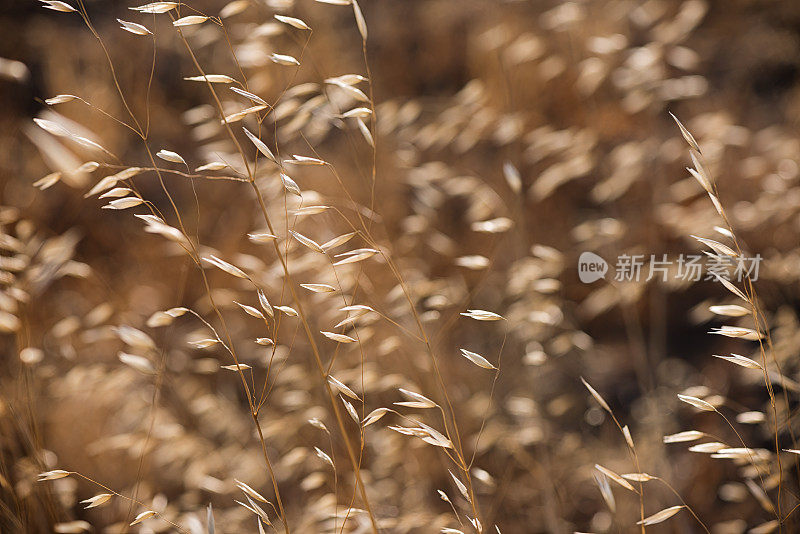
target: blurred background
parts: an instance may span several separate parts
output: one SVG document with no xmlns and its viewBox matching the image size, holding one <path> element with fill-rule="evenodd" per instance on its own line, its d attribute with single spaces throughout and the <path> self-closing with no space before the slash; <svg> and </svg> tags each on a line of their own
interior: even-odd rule
<svg viewBox="0 0 800 534">
<path fill-rule="evenodd" d="M 778 0 L 643 0 L 526 1 L 364 0 L 360 6 L 369 33 L 363 46 L 352 6 L 306 0 L 190 1 L 179 13 L 222 17 L 176 31 L 167 14 L 138 13 L 130 1 L 83 0 L 96 37 L 78 13 L 47 9 L 33 0 L 0 0 L 0 348 L 0 532 L 172 532 L 176 527 L 156 519 L 127 527 L 141 510 L 153 509 L 189 532 L 206 532 L 206 506 L 212 502 L 219 532 L 257 532 L 256 523 L 233 479 L 243 480 L 274 503 L 272 487 L 238 374 L 219 367 L 233 363 L 222 349 L 189 344 L 210 335 L 203 323 L 187 316 L 160 327 L 153 313 L 184 305 L 219 329 L 218 305 L 256 392 L 265 385 L 260 419 L 290 525 L 299 532 L 372 531 L 364 512 L 344 521 L 344 509 L 364 507 L 299 319 L 279 314 L 265 326 L 235 304 L 259 305 L 253 285 L 206 265 L 207 279 L 177 244 L 142 229 L 143 206 L 117 212 L 90 190 L 104 177 L 125 168 L 152 166 L 147 149 L 176 151 L 187 165 L 156 161 L 179 174 L 141 171 L 130 182 L 170 226 L 181 223 L 204 257 L 214 253 L 248 272 L 274 305 L 294 306 L 276 251 L 246 237 L 265 228 L 262 213 L 206 84 L 183 80 L 203 72 L 247 80 L 247 89 L 275 107 L 235 124 L 234 134 L 252 159 L 255 152 L 239 126 L 257 131 L 281 161 L 298 154 L 323 159 L 331 166 L 285 165 L 302 192 L 303 205 L 333 205 L 325 213 L 298 214 L 298 197 L 285 195 L 276 170 L 261 157 L 256 178 L 296 283 L 329 283 L 342 293 L 301 293 L 313 332 L 333 330 L 346 304 L 366 304 L 378 311 L 359 321 L 357 345 L 317 340 L 333 374 L 360 394 L 359 416 L 404 399 L 397 388 L 417 391 L 444 405 L 429 354 L 438 361 L 468 458 L 481 522 L 504 533 L 638 531 L 640 497 L 611 480 L 611 491 L 596 481 L 595 463 L 619 473 L 646 472 L 668 482 L 645 484 L 644 516 L 681 503 L 692 508 L 648 529 L 657 532 L 793 532 L 800 472 L 792 452 L 775 457 L 775 415 L 779 424 L 779 449 L 796 449 L 800 280 L 800 167 L 800 4 Z M 474 531 L 471 508 L 448 473 L 453 464 L 439 448 L 386 427 L 409 422 L 391 413 L 362 431 L 348 418 L 350 439 L 363 442 L 361 468 L 374 513 L 384 532 Z M 668 112 L 673 112 L 695 136 L 744 253 L 763 257 L 755 286 L 770 334 L 772 407 L 762 371 L 738 367 L 711 355 L 737 353 L 761 362 L 757 343 L 707 333 L 724 324 L 753 328 L 751 317 L 724 319 L 709 313 L 708 305 L 737 304 L 736 298 L 715 280 L 684 281 L 673 264 L 666 279 L 614 281 L 615 260 L 623 254 L 657 258 L 703 253 L 694 235 L 731 243 L 715 226 L 725 226 L 707 195 L 687 170 L 690 150 Z M 290 228 L 320 243 L 358 228 L 369 228 L 336 253 L 365 246 L 384 253 L 332 272 L 329 259 L 288 237 Z M 687 430 L 706 432 L 708 440 L 773 455 L 759 464 L 686 450 L 696 442 L 664 444 L 663 436 Z M 119 498 L 87 511 L 79 502 L 106 490 L 77 476 L 37 484 L 36 474 L 53 469 L 74 470 L 146 505 Z M 133 352 L 119 325 L 144 331 L 157 348 L 140 351 L 147 373 L 118 360 L 119 351 Z M 612 266 L 605 280 L 581 283 L 576 262 L 584 251 L 594 251 Z M 582 376 L 601 394 L 636 445 L 638 469 L 618 427 L 580 382 Z M 226 115 L 257 104 L 214 83 Z M 708 400 L 730 420 L 680 404 L 677 392 Z M 42 118 L 103 146 L 105 152 L 35 125 Z M 461 357 L 459 347 L 474 351 L 500 367 L 498 376 Z M 469 309 L 493 310 L 507 320 L 479 323 L 458 314 Z M 233 168 L 205 173 L 237 180 L 198 178 L 195 168 L 220 159 Z M 442 430 L 437 411 L 394 408 Z M 117 19 L 144 24 L 154 36 L 125 32 Z M 276 21 L 275 14 L 301 18 L 314 32 Z M 360 107 L 375 108 L 360 124 L 344 111 Z M 272 53 L 297 57 L 300 67 L 271 62 Z M 346 74 L 364 75 L 369 82 L 331 83 Z M 48 105 L 45 100 L 62 93 L 79 99 Z M 252 342 L 266 335 L 276 339 L 275 349 Z M 333 459 L 333 469 L 314 453 L 317 446 Z M 430 339 L 431 353 L 420 340 L 419 325 Z"/>
</svg>

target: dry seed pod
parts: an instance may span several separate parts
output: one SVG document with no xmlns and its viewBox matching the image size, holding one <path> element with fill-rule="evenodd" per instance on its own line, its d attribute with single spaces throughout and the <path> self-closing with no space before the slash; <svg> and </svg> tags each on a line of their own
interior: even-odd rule
<svg viewBox="0 0 800 534">
<path fill-rule="evenodd" d="M 152 363 L 146 358 L 141 356 L 120 352 L 118 355 L 118 359 L 123 363 L 140 372 L 146 374 L 155 374 L 156 371 Z"/>
<path fill-rule="evenodd" d="M 286 191 L 297 196 L 302 196 L 301 192 L 299 187 L 293 179 L 283 173 L 280 173 L 280 178 L 284 187 Z"/>
<path fill-rule="evenodd" d="M 152 32 L 144 26 L 140 24 L 126 21 L 120 19 L 116 19 L 120 24 L 121 29 L 127 31 L 136 35 L 152 35 Z"/>
<path fill-rule="evenodd" d="M 710 306 L 709 309 L 712 313 L 719 315 L 723 315 L 731 317 L 738 317 L 747 315 L 751 313 L 748 309 L 738 305 L 720 305 L 716 306 Z"/>
<path fill-rule="evenodd" d="M 184 158 L 177 153 L 172 151 L 164 150 L 163 149 L 156 153 L 156 156 L 167 161 L 175 163 L 180 163 L 186 165 Z"/>
<path fill-rule="evenodd" d="M 362 41 L 366 41 L 368 36 L 367 25 L 357 0 L 351 0 L 353 8 L 357 26 L 362 39 Z"/>
<path fill-rule="evenodd" d="M 156 14 L 160 14 L 165 13 L 177 7 L 179 3 L 168 1 L 159 1 L 161 2 L 156 2 L 137 7 L 132 7 L 128 9 L 138 11 L 143 13 Z"/>
<path fill-rule="evenodd" d="M 476 365 L 485 369 L 498 369 L 482 356 L 469 350 L 463 349 L 459 349 L 463 356 L 468 359 Z"/>
<path fill-rule="evenodd" d="M 598 392 L 581 376 L 581 381 L 593 397 L 601 406 L 604 409 L 611 414 L 612 412 L 608 404 Z"/>
<path fill-rule="evenodd" d="M 465 484 L 459 480 L 453 472 L 449 470 L 448 471 L 457 488 L 464 498 L 469 502 L 471 501 L 468 490 Z"/>
<path fill-rule="evenodd" d="M 317 456 L 323 460 L 324 462 L 332 467 L 335 467 L 333 461 L 329 455 L 317 447 L 314 447 Z"/>
<path fill-rule="evenodd" d="M 316 293 L 325 293 L 334 292 L 338 290 L 336 288 L 327 284 L 299 284 L 303 288 Z"/>
<path fill-rule="evenodd" d="M 688 431 L 681 432 L 663 437 L 663 443 L 673 443 L 693 441 L 701 438 L 705 437 L 705 433 L 699 431 L 692 430 Z"/>
<path fill-rule="evenodd" d="M 708 402 L 698 398 L 686 395 L 678 394 L 678 397 L 681 401 L 691 405 L 701 410 L 708 411 L 716 411 L 716 408 Z"/>
<path fill-rule="evenodd" d="M 279 15 L 275 14 L 274 18 L 279 21 L 295 28 L 303 30 L 310 30 L 311 28 L 302 20 L 297 18 Z"/>
<path fill-rule="evenodd" d="M 219 14 L 220 18 L 228 18 L 243 12 L 251 3 L 247 0 L 234 0 L 227 4 L 221 9 Z"/>
<path fill-rule="evenodd" d="M 300 66 L 300 62 L 295 58 L 289 55 L 278 54 L 273 52 L 269 57 L 273 62 L 280 65 L 289 66 Z"/>
<path fill-rule="evenodd" d="M 242 371 L 246 370 L 251 369 L 251 366 L 247 364 L 243 364 L 239 363 L 241 364 L 237 364 L 227 365 L 221 366 L 221 368 L 232 371 Z"/>
<path fill-rule="evenodd" d="M 659 478 L 645 473 L 629 473 L 620 475 L 625 479 L 637 482 L 645 482 Z"/>
<path fill-rule="evenodd" d="M 263 110 L 268 107 L 265 105 L 257 105 L 232 114 L 225 117 L 222 120 L 223 123 L 227 123 L 229 124 L 240 121 L 249 115 Z"/>
<path fill-rule="evenodd" d="M 139 514 L 135 517 L 134 521 L 130 523 L 130 526 L 133 526 L 147 519 L 157 515 L 156 511 L 148 510 Z"/>
<path fill-rule="evenodd" d="M 231 87 L 231 91 L 236 93 L 249 99 L 258 104 L 266 106 L 267 102 L 260 97 L 250 92 L 237 87 Z"/>
<path fill-rule="evenodd" d="M 264 315 L 257 309 L 251 306 L 247 305 L 234 301 L 234 303 L 238 305 L 243 311 L 249 315 L 256 318 L 265 319 Z"/>
<path fill-rule="evenodd" d="M 349 336 L 343 334 L 333 333 L 335 332 L 320 331 L 324 336 L 330 339 L 340 343 L 356 343 L 357 340 Z"/>
<path fill-rule="evenodd" d="M 293 308 L 288 306 L 281 306 L 275 305 L 274 308 L 291 317 L 296 317 L 299 315 L 297 311 Z"/>
<path fill-rule="evenodd" d="M 271 160 L 277 162 L 276 158 L 272 152 L 264 142 L 259 139 L 256 135 L 251 132 L 246 128 L 243 127 L 243 130 L 246 135 L 259 151 L 260 152 Z"/>
<path fill-rule="evenodd" d="M 45 100 L 45 103 L 49 105 L 54 105 L 62 103 L 69 102 L 80 98 L 74 95 L 64 94 L 60 94 Z"/>
<path fill-rule="evenodd" d="M 38 481 L 43 481 L 56 480 L 62 478 L 68 477 L 71 473 L 67 471 L 63 470 L 53 470 L 46 472 L 40 473 L 38 476 Z"/>
<path fill-rule="evenodd" d="M 341 393 L 355 400 L 361 401 L 357 394 L 342 382 L 331 375 L 327 377 L 330 385 Z"/>
<path fill-rule="evenodd" d="M 421 394 L 402 388 L 398 388 L 403 395 L 412 400 L 412 403 L 396 403 L 394 404 L 416 408 L 434 408 L 439 406 L 435 402 Z M 413 403 L 413 407 L 409 405 Z"/>
<path fill-rule="evenodd" d="M 626 480 L 617 474 L 613 471 L 598 464 L 594 464 L 596 469 L 621 486 L 631 491 L 636 492 L 635 488 Z"/>
<path fill-rule="evenodd" d="M 181 27 L 200 24 L 209 19 L 205 16 L 191 15 L 193 16 L 188 16 L 178 19 L 173 22 L 173 26 L 177 27 Z"/>
<path fill-rule="evenodd" d="M 662 510 L 636 523 L 638 524 L 647 526 L 663 522 L 676 514 L 686 506 L 681 505 L 673 506 Z"/>
<path fill-rule="evenodd" d="M 268 503 L 267 499 L 260 494 L 247 484 L 239 480 L 234 479 L 235 485 L 248 496 L 254 499 L 263 503 Z"/>
<path fill-rule="evenodd" d="M 113 496 L 113 494 L 107 493 L 101 493 L 90 498 L 79 502 L 82 504 L 86 504 L 85 508 L 88 509 L 100 506 L 110 500 Z"/>
<path fill-rule="evenodd" d="M 212 162 L 201 166 L 195 169 L 195 172 L 211 171 L 215 171 L 224 169 L 228 167 L 228 165 L 222 162 Z"/>
<path fill-rule="evenodd" d="M 289 233 L 299 242 L 308 248 L 317 252 L 324 253 L 322 247 L 313 240 L 297 232 L 290 230 Z"/>
<path fill-rule="evenodd" d="M 43 0 L 45 5 L 42 6 L 42 7 L 56 11 L 63 12 L 73 12 L 78 11 L 67 3 L 57 0 Z"/>
<path fill-rule="evenodd" d="M 201 258 L 202 260 L 207 262 L 223 271 L 236 277 L 245 279 L 249 279 L 248 275 L 243 271 L 237 267 L 213 255 L 209 255 L 211 256 Z"/>
<path fill-rule="evenodd" d="M 292 156 L 295 159 L 291 160 L 287 160 L 286 163 L 291 163 L 299 165 L 323 166 L 328 164 L 323 160 L 313 157 L 298 155 L 296 154 Z"/>
<path fill-rule="evenodd" d="M 716 355 L 712 355 L 716 358 L 722 359 L 743 367 L 754 369 L 762 369 L 761 365 L 757 362 L 749 358 L 735 354 L 732 354 L 728 356 Z"/>
<path fill-rule="evenodd" d="M 367 415 L 362 423 L 362 426 L 365 427 L 370 425 L 376 422 L 392 410 L 385 408 L 377 408 L 371 412 Z"/>
<path fill-rule="evenodd" d="M 504 317 L 496 313 L 483 310 L 477 310 L 471 309 L 466 312 L 461 312 L 460 315 L 472 318 L 473 319 L 481 321 L 495 321 L 504 320 Z"/>
<path fill-rule="evenodd" d="M 669 112 L 669 114 L 677 124 L 684 139 L 691 148 L 699 153 L 701 153 L 699 146 L 691 133 L 684 126 L 673 113 Z"/>
</svg>

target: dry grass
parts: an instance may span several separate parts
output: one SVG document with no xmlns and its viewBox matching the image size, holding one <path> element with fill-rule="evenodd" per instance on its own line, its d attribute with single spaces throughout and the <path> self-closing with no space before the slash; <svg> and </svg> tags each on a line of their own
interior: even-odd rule
<svg viewBox="0 0 800 534">
<path fill-rule="evenodd" d="M 797 41 L 780 21 L 800 17 L 790 4 L 771 5 L 753 25 L 751 2 L 480 2 L 287 1 L 157 2 L 137 9 L 83 0 L 18 7 L 1 27 L 28 37 L 20 61 L 0 60 L 0 97 L 11 104 L 0 112 L 3 186 L 0 214 L 0 341 L 7 357 L 0 376 L 0 532 L 646 532 L 794 532 L 800 516 L 800 447 L 796 442 L 797 377 L 798 181 L 795 86 L 782 78 Z M 661 276 L 632 281 L 579 282 L 576 262 L 584 250 L 604 256 L 704 254 L 710 263 L 762 254 L 758 278 L 679 280 L 674 264 Z"/>
</svg>

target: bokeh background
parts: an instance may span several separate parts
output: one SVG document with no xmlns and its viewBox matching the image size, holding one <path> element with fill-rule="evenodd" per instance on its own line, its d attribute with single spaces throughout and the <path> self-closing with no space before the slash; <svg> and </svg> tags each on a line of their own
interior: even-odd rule
<svg viewBox="0 0 800 534">
<path fill-rule="evenodd" d="M 758 345 L 707 334 L 722 323 L 706 307 L 736 301 L 719 283 L 578 281 L 579 253 L 592 250 L 612 263 L 620 254 L 699 254 L 702 248 L 690 234 L 724 240 L 713 228 L 722 224 L 711 202 L 687 171 L 689 151 L 668 111 L 678 116 L 697 138 L 734 228 L 748 253 L 764 257 L 756 286 L 783 379 L 775 379 L 782 448 L 793 448 L 798 386 L 799 223 L 800 5 L 780 0 L 646 0 L 524 1 L 364 0 L 361 5 L 369 32 L 365 47 L 376 116 L 374 195 L 372 150 L 354 121 L 337 114 L 364 103 L 324 81 L 337 75 L 367 73 L 352 8 L 303 0 L 250 0 L 224 18 L 227 35 L 209 22 L 185 32 L 205 72 L 240 77 L 237 56 L 252 91 L 277 107 L 265 118 L 263 138 L 282 155 L 316 155 L 336 168 L 290 167 L 307 204 L 332 204 L 337 210 L 298 219 L 287 217 L 279 181 L 265 169 L 259 180 L 279 228 L 289 225 L 320 243 L 350 230 L 346 222 L 365 216 L 377 244 L 394 259 L 410 292 L 414 314 L 387 262 L 371 260 L 333 279 L 326 260 L 284 239 L 298 282 L 331 283 L 400 324 L 373 318 L 360 328 L 358 349 L 321 341 L 324 354 L 338 354 L 333 373 L 363 395 L 365 412 L 401 400 L 397 387 L 419 391 L 442 403 L 424 345 L 406 332 L 420 316 L 448 388 L 468 455 L 475 454 L 475 485 L 484 525 L 506 533 L 638 531 L 639 498 L 616 484 L 613 511 L 594 480 L 596 462 L 622 474 L 635 471 L 620 431 L 579 381 L 588 379 L 632 433 L 642 470 L 665 479 L 713 532 L 745 532 L 776 517 L 745 481 L 760 481 L 745 462 L 732 462 L 661 442 L 664 435 L 696 428 L 733 447 L 746 446 L 775 450 L 769 400 L 761 374 L 712 357 L 733 352 L 757 359 Z M 119 499 L 89 511 L 76 503 L 102 491 L 77 477 L 37 484 L 36 473 L 56 468 L 79 472 L 143 502 L 193 532 L 203 532 L 209 502 L 220 532 L 257 532 L 253 514 L 236 504 L 235 478 L 272 495 L 240 382 L 223 350 L 194 348 L 186 342 L 208 336 L 201 323 L 184 318 L 167 327 L 151 328 L 146 321 L 157 311 L 184 305 L 215 322 L 200 272 L 175 246 L 146 232 L 132 211 L 100 210 L 105 201 L 84 195 L 108 172 L 74 173 L 83 162 L 109 158 L 36 128 L 34 117 L 58 121 L 102 144 L 126 166 L 150 166 L 144 145 L 131 130 L 76 101 L 49 107 L 43 101 L 57 94 L 75 94 L 128 123 L 103 49 L 78 15 L 47 10 L 32 0 L 0 2 L 0 220 L 2 231 L 0 414 L 0 528 L 4 532 L 100 531 L 172 531 L 156 519 L 128 528 L 139 508 Z M 148 145 L 180 153 L 191 168 L 233 153 L 205 85 L 182 80 L 199 74 L 166 15 L 138 15 L 127 1 L 84 1 L 134 115 L 149 124 Z M 335 532 L 353 491 L 352 475 L 298 322 L 287 317 L 278 330 L 277 373 L 261 418 L 290 521 L 302 532 Z M 392 415 L 365 429 L 363 468 L 374 511 L 386 532 L 434 532 L 447 527 L 473 531 L 441 450 L 385 427 L 403 422 Z M 246 239 L 263 225 L 255 197 L 246 183 L 165 175 L 166 184 L 193 240 L 253 274 L 273 303 L 291 304 L 275 253 Z M 264 329 L 233 303 L 258 304 L 251 286 L 209 269 L 212 290 L 256 385 L 264 382 L 265 349 L 252 342 Z M 156 378 L 121 364 L 118 324 L 145 330 L 156 342 Z M 305 295 L 314 331 L 327 330 L 340 319 L 341 296 Z M 764 412 L 764 424 L 740 424 L 681 405 L 675 393 L 687 392 L 714 402 L 731 421 L 744 412 Z M 795 455 L 783 453 L 782 515 L 800 503 Z M 136 190 L 167 215 L 172 207 L 154 173 L 135 177 Z M 647 514 L 682 502 L 668 488 L 649 482 L 644 496 Z M 698 522 L 685 512 L 649 529 L 656 532 L 703 532 Z M 502 364 L 498 379 L 459 356 L 461 346 Z M 507 321 L 478 324 L 458 314 L 473 308 L 496 311 Z M 120 30 L 117 18 L 143 23 L 156 34 L 155 41 Z M 306 33 L 275 21 L 274 13 L 301 18 L 315 31 Z M 190 6 L 216 17 L 227 2 L 192 0 Z M 268 61 L 272 52 L 300 58 L 298 70 Z M 242 109 L 242 99 L 221 88 L 225 111 Z M 62 172 L 60 181 L 42 190 L 33 183 L 52 172 Z M 344 530 L 368 532 L 369 524 L 357 513 Z M 334 456 L 337 476 L 314 453 L 315 446 Z M 775 504 L 774 461 L 763 484 Z M 447 491 L 464 526 L 435 491 Z M 333 438 L 307 421 L 314 417 L 329 425 Z M 792 513 L 781 528 L 790 533 L 797 523 Z M 492 233 L 476 222 L 495 220 Z"/>
</svg>

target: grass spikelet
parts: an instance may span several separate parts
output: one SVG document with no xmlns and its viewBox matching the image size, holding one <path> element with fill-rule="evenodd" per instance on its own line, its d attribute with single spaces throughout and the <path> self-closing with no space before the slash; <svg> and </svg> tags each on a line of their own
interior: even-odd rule
<svg viewBox="0 0 800 534">
<path fill-rule="evenodd" d="M 205 16 L 194 15 L 179 18 L 173 22 L 173 26 L 178 27 L 182 27 L 200 24 L 209 19 Z"/>
<path fill-rule="evenodd" d="M 248 275 L 243 271 L 237 267 L 213 255 L 209 255 L 211 256 L 201 258 L 206 262 L 229 274 L 238 278 L 249 279 Z"/>
<path fill-rule="evenodd" d="M 158 1 L 160 2 L 155 2 L 136 7 L 128 8 L 142 13 L 157 14 L 162 14 L 172 10 L 178 7 L 178 3 L 169 1 Z"/>
<path fill-rule="evenodd" d="M 254 134 L 247 129 L 247 128 L 242 127 L 245 134 L 261 153 L 272 161 L 277 162 L 277 161 L 274 155 L 267 145 L 262 141 Z"/>
<path fill-rule="evenodd" d="M 636 493 L 635 488 L 625 479 L 613 471 L 598 464 L 595 464 L 595 468 L 609 478 L 624 488 Z"/>
<path fill-rule="evenodd" d="M 600 406 L 610 414 L 612 413 L 611 409 L 607 403 L 599 393 L 581 376 L 581 381 L 583 384 Z"/>
<path fill-rule="evenodd" d="M 148 510 L 138 514 L 130 524 L 131 527 L 142 522 L 158 514 L 154 511 Z"/>
<path fill-rule="evenodd" d="M 287 66 L 300 66 L 300 62 L 295 58 L 289 55 L 282 54 L 272 53 L 269 57 L 271 61 L 277 64 Z"/>
<path fill-rule="evenodd" d="M 691 396 L 686 395 L 678 394 L 678 397 L 681 401 L 701 410 L 706 411 L 716 411 L 716 409 L 713 405 L 708 402 L 698 398 Z"/>
<path fill-rule="evenodd" d="M 140 24 L 117 19 L 120 24 L 121 29 L 127 31 L 136 35 L 152 35 L 152 32 L 144 26 Z"/>
<path fill-rule="evenodd" d="M 360 397 L 351 389 L 342 382 L 336 378 L 332 376 L 328 376 L 327 380 L 330 385 L 336 390 L 346 396 L 357 401 L 361 401 Z"/>
<path fill-rule="evenodd" d="M 637 522 L 637 524 L 648 526 L 660 523 L 672 517 L 680 511 L 686 507 L 682 505 L 674 506 L 662 510 L 648 517 L 641 521 Z"/>
<path fill-rule="evenodd" d="M 305 22 L 300 19 L 276 14 L 274 17 L 277 20 L 281 22 L 297 29 L 305 30 L 309 30 L 311 29 Z"/>
<path fill-rule="evenodd" d="M 462 355 L 476 365 L 485 369 L 498 369 L 482 356 L 469 350 L 463 349 L 459 349 Z"/>
<path fill-rule="evenodd" d="M 85 508 L 88 509 L 98 507 L 104 504 L 110 500 L 113 496 L 113 494 L 107 493 L 101 493 L 90 498 L 79 502 L 82 504 L 86 504 Z"/>
</svg>

